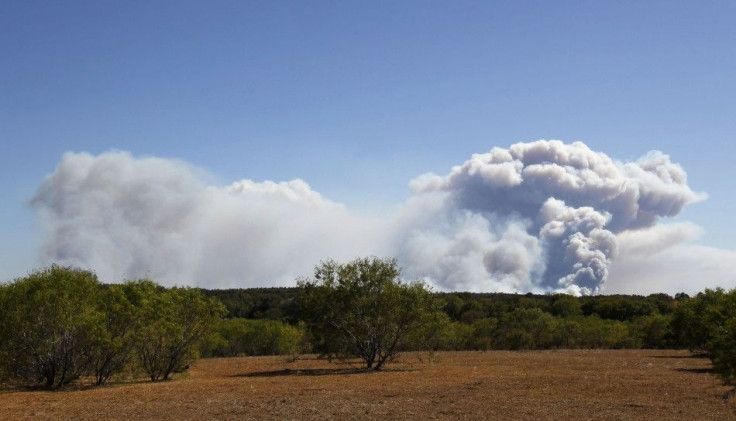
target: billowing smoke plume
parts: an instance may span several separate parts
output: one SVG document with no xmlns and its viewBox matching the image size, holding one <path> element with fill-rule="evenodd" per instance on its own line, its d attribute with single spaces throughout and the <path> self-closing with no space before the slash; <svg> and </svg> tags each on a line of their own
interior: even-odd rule
<svg viewBox="0 0 736 421">
<path fill-rule="evenodd" d="M 571 144 L 542 140 L 476 155 L 444 176 L 424 175 L 410 182 L 413 195 L 391 218 L 372 220 L 354 215 L 343 206 L 327 200 L 301 180 L 277 183 L 242 180 L 225 187 L 207 186 L 204 174 L 182 162 L 155 158 L 136 158 L 119 151 L 96 156 L 66 153 L 56 170 L 44 181 L 33 202 L 46 224 L 48 237 L 44 251 L 44 260 L 92 268 L 105 280 L 115 280 L 148 276 L 163 282 L 218 287 L 236 287 L 291 284 L 296 276 L 308 274 L 313 265 L 328 257 L 344 261 L 367 254 L 398 256 L 408 278 L 423 278 L 442 290 L 526 292 L 563 291 L 578 294 L 599 293 L 617 256 L 618 236 L 632 231 L 644 232 L 655 226 L 659 217 L 676 216 L 686 204 L 702 199 L 687 184 L 685 172 L 665 155 L 655 151 L 635 162 L 619 163 L 579 142 Z"/>
<path fill-rule="evenodd" d="M 611 263 L 617 252 L 616 233 L 652 227 L 660 216 L 676 216 L 685 205 L 703 198 L 689 188 L 684 170 L 660 152 L 653 152 L 636 162 L 624 163 L 616 162 L 604 154 L 592 151 L 584 143 L 565 144 L 559 141 L 542 141 L 514 144 L 509 149 L 495 148 L 488 153 L 474 155 L 462 165 L 454 167 L 447 176 L 423 175 L 410 183 L 416 197 L 443 195 L 442 217 L 419 226 L 408 235 L 400 254 L 416 275 L 427 273 L 436 284 L 448 289 L 535 291 L 562 291 L 578 294 L 596 294 L 607 279 Z M 446 250 L 439 259 L 430 259 L 428 236 L 434 236 L 433 242 Z M 464 271 L 459 281 L 453 276 Z"/>
</svg>

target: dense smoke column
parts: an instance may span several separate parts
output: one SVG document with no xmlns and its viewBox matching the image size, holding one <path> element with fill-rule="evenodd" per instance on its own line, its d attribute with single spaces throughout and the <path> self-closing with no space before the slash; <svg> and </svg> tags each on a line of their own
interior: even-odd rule
<svg viewBox="0 0 736 421">
<path fill-rule="evenodd" d="M 485 283 L 490 285 L 515 273 L 515 286 L 530 291 L 563 291 L 578 294 L 596 294 L 606 280 L 612 260 L 616 256 L 617 242 L 615 234 L 630 230 L 651 228 L 660 217 L 670 217 L 678 214 L 686 204 L 699 200 L 701 196 L 693 192 L 687 184 L 686 175 L 680 166 L 671 162 L 668 156 L 655 151 L 635 162 L 625 163 L 614 161 L 604 154 L 592 151 L 582 143 L 565 144 L 560 141 L 541 140 L 530 143 L 517 143 L 508 149 L 496 148 L 485 154 L 476 154 L 445 176 L 425 175 L 414 180 L 411 185 L 416 196 L 443 193 L 446 199 L 443 215 L 468 213 L 493 222 L 494 226 L 489 232 L 489 241 L 468 246 L 465 255 L 475 254 L 483 256 Z M 509 228 L 523 226 L 527 234 L 537 240 L 532 247 L 521 247 L 529 253 L 520 254 L 518 259 L 508 259 L 497 245 Z M 453 289 L 452 275 L 435 269 L 436 277 L 432 279 L 443 288 Z M 418 226 L 417 231 L 434 230 L 431 226 Z M 422 262 L 411 262 L 410 267 L 422 266 Z M 530 265 L 529 259 L 542 259 Z M 454 268 L 446 265 L 445 270 L 452 272 Z M 500 269 L 497 261 L 505 262 Z M 410 250 L 405 257 L 411 256 L 414 252 Z M 409 241 L 409 249 L 416 245 Z"/>
<path fill-rule="evenodd" d="M 547 222 L 539 229 L 539 235 L 547 249 L 547 270 L 545 275 L 550 283 L 556 280 L 557 284 L 551 286 L 558 290 L 578 295 L 582 294 L 586 295 L 598 293 L 601 286 L 607 278 L 612 258 L 616 256 L 617 246 L 615 235 L 604 227 L 610 220 L 610 214 L 603 214 L 590 207 L 573 208 L 566 206 L 564 202 L 551 198 L 543 204 L 540 214 Z"/>
</svg>

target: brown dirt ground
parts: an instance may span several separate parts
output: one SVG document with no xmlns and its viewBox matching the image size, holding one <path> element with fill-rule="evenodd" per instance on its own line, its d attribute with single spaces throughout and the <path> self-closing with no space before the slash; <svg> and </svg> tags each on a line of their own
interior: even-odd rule
<svg viewBox="0 0 736 421">
<path fill-rule="evenodd" d="M 467 352 L 427 354 L 406 354 L 382 372 L 366 372 L 358 369 L 357 363 L 332 363 L 307 356 L 290 363 L 284 357 L 259 357 L 200 360 L 185 376 L 167 382 L 132 382 L 99 388 L 82 388 L 54 392 L 42 391 L 5 391 L 0 393 L 0 418 L 18 420 L 193 419 L 199 420 L 272 419 L 429 419 L 571 420 L 575 419 L 622 420 L 736 420 L 736 401 L 726 388 L 709 372 L 710 364 L 707 359 L 693 357 L 685 351 L 635 350 L 567 350 L 531 352 Z"/>
</svg>

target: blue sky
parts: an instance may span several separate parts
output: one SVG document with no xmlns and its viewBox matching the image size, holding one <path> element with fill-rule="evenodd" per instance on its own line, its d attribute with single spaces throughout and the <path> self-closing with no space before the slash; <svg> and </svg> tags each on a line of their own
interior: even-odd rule
<svg viewBox="0 0 736 421">
<path fill-rule="evenodd" d="M 444 174 L 476 153 L 538 139 L 579 140 L 617 160 L 634 160 L 651 150 L 661 150 L 685 168 L 691 189 L 708 193 L 708 200 L 688 206 L 677 219 L 691 221 L 705 230 L 699 244 L 736 251 L 734 181 L 736 150 L 736 3 L 730 1 L 562 2 L 503 1 L 493 2 L 214 1 L 78 2 L 5 1 L 0 6 L 0 173 L 0 279 L 9 279 L 33 269 L 44 235 L 27 203 L 66 151 L 98 154 L 112 150 L 130 151 L 133 155 L 179 159 L 208 172 L 216 185 L 242 179 L 279 181 L 300 178 L 328 199 L 368 213 L 382 213 L 409 198 L 408 181 L 425 172 Z"/>
</svg>

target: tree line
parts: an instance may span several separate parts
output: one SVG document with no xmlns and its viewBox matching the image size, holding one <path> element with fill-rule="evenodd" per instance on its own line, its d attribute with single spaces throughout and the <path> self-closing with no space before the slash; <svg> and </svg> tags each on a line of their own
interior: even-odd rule
<svg viewBox="0 0 736 421">
<path fill-rule="evenodd" d="M 271 288 L 216 290 L 185 288 L 164 288 L 147 279 L 111 285 L 101 284 L 92 272 L 53 265 L 0 287 L 0 377 L 4 381 L 55 388 L 85 377 L 100 385 L 125 376 L 145 375 L 153 381 L 164 380 L 187 369 L 196 358 L 253 355 L 286 355 L 294 357 L 301 353 L 316 353 L 331 357 L 352 357 L 361 359 L 367 368 L 380 369 L 400 352 L 419 350 L 514 350 L 592 348 L 687 348 L 712 358 L 716 371 L 729 383 L 736 381 L 736 291 L 707 290 L 691 298 L 686 295 L 612 296 L 574 297 L 566 295 L 435 293 L 420 282 L 404 282 L 394 259 L 363 258 L 344 264 L 326 260 L 317 266 L 312 277 L 300 279 L 296 288 Z"/>
<path fill-rule="evenodd" d="M 664 294 L 655 294 L 648 296 L 607 296 L 577 297 L 561 294 L 549 295 L 451 292 L 447 293 L 431 293 L 433 304 L 440 313 L 434 323 L 436 328 L 431 335 L 414 335 L 414 339 L 402 341 L 402 348 L 408 350 L 483 350 L 498 349 L 515 350 L 569 348 L 687 348 L 687 344 L 673 333 L 672 321 L 675 310 L 680 302 L 688 298 L 684 293 L 674 297 Z M 301 329 L 306 337 L 301 340 L 307 351 L 320 352 L 319 339 L 303 325 L 312 313 L 324 314 L 325 309 L 315 304 L 304 304 L 305 292 L 316 290 L 303 282 L 298 288 L 271 288 L 216 290 L 203 290 L 204 295 L 220 298 L 227 309 L 227 318 L 238 319 L 244 316 L 249 319 L 267 321 Z M 317 270 L 326 270 L 321 264 Z M 335 266 L 335 261 L 325 264 Z"/>
</svg>

